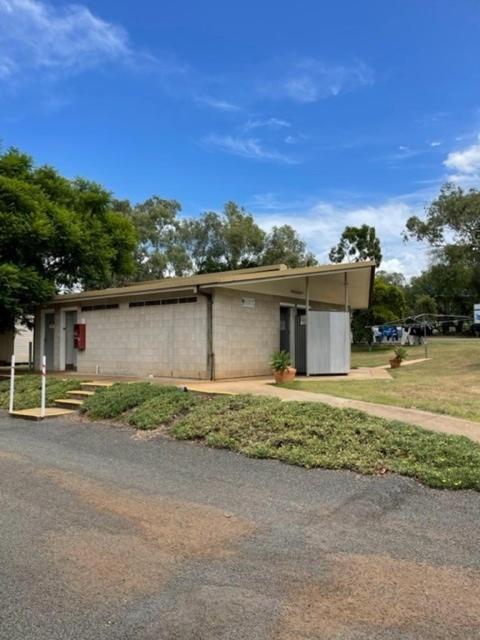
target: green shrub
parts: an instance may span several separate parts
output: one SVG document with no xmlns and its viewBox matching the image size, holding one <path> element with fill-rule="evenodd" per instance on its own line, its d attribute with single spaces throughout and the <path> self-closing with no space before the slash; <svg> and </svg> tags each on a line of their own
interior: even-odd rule
<svg viewBox="0 0 480 640">
<path fill-rule="evenodd" d="M 179 439 L 201 439 L 211 446 L 232 449 L 253 457 L 272 458 L 309 468 L 348 469 L 367 474 L 395 472 L 414 477 L 432 487 L 457 489 L 462 488 L 480 489 L 480 446 L 467 438 L 436 433 L 397 422 L 391 422 L 349 409 L 339 409 L 318 403 L 298 402 L 282 402 L 277 399 L 248 396 L 216 397 L 195 407 L 172 427 L 172 433 Z"/>
<path fill-rule="evenodd" d="M 271 356 L 270 365 L 273 370 L 280 373 L 288 370 L 292 363 L 290 354 L 286 350 L 274 352 Z"/>
<path fill-rule="evenodd" d="M 394 350 L 395 358 L 401 361 L 402 361 L 408 358 L 408 352 L 406 348 L 401 346 L 398 346 L 394 348 Z"/>
<path fill-rule="evenodd" d="M 201 396 L 193 393 L 183 391 L 174 387 L 148 400 L 137 407 L 127 418 L 127 422 L 139 429 L 153 429 L 161 425 L 168 425 L 178 416 L 187 411 L 196 404 L 200 402 Z"/>
</svg>

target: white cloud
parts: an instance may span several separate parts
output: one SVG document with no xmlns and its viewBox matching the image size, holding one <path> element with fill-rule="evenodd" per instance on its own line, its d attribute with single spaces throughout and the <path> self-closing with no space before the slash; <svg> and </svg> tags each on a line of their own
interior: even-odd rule
<svg viewBox="0 0 480 640">
<path fill-rule="evenodd" d="M 480 135 L 477 142 L 463 149 L 450 152 L 442 164 L 452 171 L 446 178 L 449 182 L 452 182 L 464 188 L 477 188 L 480 184 Z"/>
<path fill-rule="evenodd" d="M 427 266 L 428 252 L 422 245 L 412 241 L 407 243 L 403 243 L 402 234 L 406 221 L 411 215 L 422 215 L 423 207 L 421 203 L 412 203 L 399 199 L 392 199 L 376 205 L 340 204 L 322 201 L 312 204 L 296 202 L 290 204 L 281 202 L 274 194 L 256 194 L 251 204 L 256 218 L 264 229 L 269 230 L 275 225 L 289 224 L 296 229 L 321 262 L 328 262 L 328 254 L 331 248 L 338 243 L 341 234 L 346 225 L 357 226 L 367 224 L 375 227 L 381 242 L 384 257 L 380 269 L 401 272 L 407 277 L 417 275 Z"/>
<path fill-rule="evenodd" d="M 36 0 L 0 0 L 0 77 L 9 78 L 28 70 L 46 69 L 52 72 L 56 70 L 80 70 L 105 62 L 128 58 L 132 55 L 127 34 L 123 28 L 108 22 L 92 14 L 87 7 L 77 4 L 66 5 L 61 8 Z"/>
<path fill-rule="evenodd" d="M 259 160 L 278 162 L 286 164 L 296 164 L 300 161 L 292 157 L 275 150 L 264 147 L 260 141 L 254 138 L 246 138 L 234 137 L 229 135 L 221 136 L 213 134 L 204 139 L 204 143 L 207 147 L 242 157 Z"/>
<path fill-rule="evenodd" d="M 439 141 L 431 141 L 430 144 L 430 146 L 434 148 L 440 146 L 441 144 L 441 142 Z"/>
<path fill-rule="evenodd" d="M 289 99 L 301 103 L 313 103 L 325 98 L 332 97 L 359 87 L 373 84 L 374 80 L 373 70 L 360 60 L 348 65 L 329 65 L 316 59 L 303 58 L 287 66 L 286 72 L 282 71 L 274 81 L 268 80 L 263 84 L 263 92 L 275 99 Z"/>
<path fill-rule="evenodd" d="M 244 130 L 248 131 L 260 128 L 276 129 L 287 128 L 291 127 L 291 123 L 285 120 L 273 117 L 264 120 L 258 119 L 251 119 L 246 122 L 244 126 Z"/>
<path fill-rule="evenodd" d="M 480 141 L 462 150 L 449 153 L 444 163 L 447 168 L 461 173 L 462 174 L 474 174 L 480 172 Z"/>
<path fill-rule="evenodd" d="M 237 112 L 242 110 L 241 107 L 228 101 L 220 99 L 207 95 L 196 95 L 195 98 L 197 102 L 204 104 L 212 108 L 220 111 L 229 112 Z"/>
</svg>

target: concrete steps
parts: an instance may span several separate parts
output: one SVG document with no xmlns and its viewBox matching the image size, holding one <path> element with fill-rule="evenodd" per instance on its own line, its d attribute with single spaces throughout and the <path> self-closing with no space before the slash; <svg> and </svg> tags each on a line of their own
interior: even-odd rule
<svg viewBox="0 0 480 640">
<path fill-rule="evenodd" d="M 41 417 L 41 411 L 39 407 L 29 409 L 17 410 L 8 414 L 11 416 L 25 419 L 40 420 L 44 418 L 48 418 L 65 416 L 71 414 L 80 409 L 85 399 L 94 395 L 98 389 L 107 388 L 113 386 L 114 382 L 110 381 L 93 381 L 80 383 L 81 389 L 76 389 L 67 391 L 67 398 L 63 398 L 55 399 L 55 407 L 49 407 L 45 408 L 45 415 Z"/>
<path fill-rule="evenodd" d="M 81 383 L 82 390 L 86 390 L 95 392 L 96 388 L 97 389 L 107 388 L 113 386 L 114 383 L 109 381 L 93 381 L 89 382 L 85 382 Z"/>
<path fill-rule="evenodd" d="M 82 400 L 92 396 L 95 395 L 95 391 L 81 390 L 70 390 L 72 391 L 67 391 L 67 396 L 68 394 L 69 398 L 73 398 Z"/>
<path fill-rule="evenodd" d="M 45 408 L 45 415 L 41 417 L 41 412 L 40 407 L 28 409 L 16 410 L 10 413 L 9 412 L 9 416 L 15 418 L 19 418 L 31 420 L 41 420 L 45 418 L 63 417 L 70 414 L 74 413 L 74 410 L 66 408 L 54 407 L 49 407 Z"/>
<path fill-rule="evenodd" d="M 84 382 L 80 383 L 81 389 L 68 391 L 67 394 L 70 397 L 66 398 L 56 399 L 54 404 L 58 407 L 72 409 L 80 409 L 85 399 L 94 395 L 97 390 L 111 387 L 114 383 L 110 381 L 91 381 L 89 382 Z"/>
<path fill-rule="evenodd" d="M 63 399 L 55 399 L 55 404 L 57 407 L 73 409 L 78 409 L 82 406 L 84 401 L 79 399 L 70 398 L 67 398 Z"/>
</svg>

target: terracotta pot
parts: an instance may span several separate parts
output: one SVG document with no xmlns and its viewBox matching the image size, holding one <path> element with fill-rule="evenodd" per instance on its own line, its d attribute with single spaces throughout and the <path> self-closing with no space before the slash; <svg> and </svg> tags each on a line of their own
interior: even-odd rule
<svg viewBox="0 0 480 640">
<path fill-rule="evenodd" d="M 398 358 L 394 358 L 389 361 L 392 369 L 399 368 L 401 365 L 402 360 Z"/>
<path fill-rule="evenodd" d="M 290 366 L 287 370 L 283 371 L 273 371 L 273 373 L 276 384 L 281 384 L 293 381 L 295 377 L 296 373 L 296 368 Z"/>
</svg>

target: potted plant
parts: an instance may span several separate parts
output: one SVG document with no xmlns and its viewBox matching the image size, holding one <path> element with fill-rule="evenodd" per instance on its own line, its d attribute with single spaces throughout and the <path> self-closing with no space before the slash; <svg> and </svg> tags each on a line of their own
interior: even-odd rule
<svg viewBox="0 0 480 640">
<path fill-rule="evenodd" d="M 405 360 L 408 356 L 408 354 L 406 348 L 399 346 L 394 349 L 395 358 L 390 359 L 390 365 L 392 369 L 400 367 L 403 360 Z"/>
<path fill-rule="evenodd" d="M 290 365 L 292 364 L 290 355 L 287 351 L 283 350 L 272 354 L 270 363 L 272 368 L 276 384 L 281 384 L 292 381 L 294 380 L 296 373 L 296 369 Z"/>
</svg>

